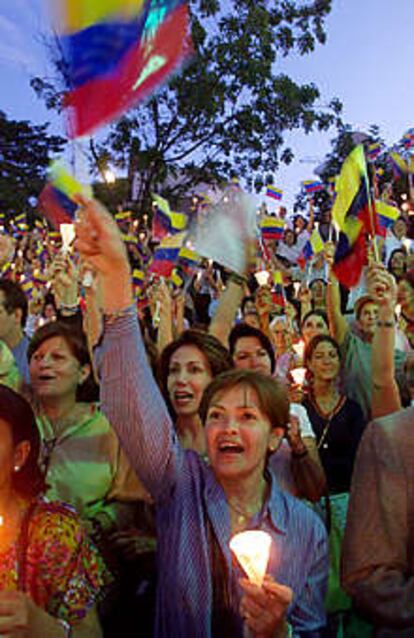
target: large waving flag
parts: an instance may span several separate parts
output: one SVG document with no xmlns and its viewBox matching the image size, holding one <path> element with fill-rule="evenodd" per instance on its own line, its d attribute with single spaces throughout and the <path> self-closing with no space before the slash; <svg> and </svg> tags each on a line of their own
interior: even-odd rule
<svg viewBox="0 0 414 638">
<path fill-rule="evenodd" d="M 266 216 L 261 220 L 260 225 L 260 229 L 263 240 L 277 240 L 282 238 L 286 225 L 284 220 L 274 217 L 270 216 Z"/>
<path fill-rule="evenodd" d="M 160 85 L 190 54 L 188 3 L 182 0 L 164 0 L 160 2 L 153 0 L 54 0 L 58 13 L 57 28 L 69 76 L 70 88 L 66 101 L 69 112 L 70 135 L 74 137 L 90 134 L 93 130 L 123 113 L 133 104 L 146 98 L 154 92 Z"/>
<path fill-rule="evenodd" d="M 344 162 L 339 176 L 336 182 L 336 189 L 337 195 L 332 210 L 332 218 L 339 231 L 339 237 L 335 255 L 334 271 L 340 282 L 349 288 L 354 286 L 358 283 L 366 258 L 365 234 L 368 233 L 373 237 L 378 234 L 378 224 L 370 197 L 366 163 L 363 146 L 359 144 L 349 155 Z"/>
</svg>

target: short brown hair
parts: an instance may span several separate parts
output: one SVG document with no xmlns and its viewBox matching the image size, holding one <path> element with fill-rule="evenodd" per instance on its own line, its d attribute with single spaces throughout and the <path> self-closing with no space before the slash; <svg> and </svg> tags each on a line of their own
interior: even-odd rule
<svg viewBox="0 0 414 638">
<path fill-rule="evenodd" d="M 72 354 L 78 361 L 81 366 L 90 365 L 92 371 L 92 366 L 90 358 L 85 334 L 79 329 L 75 329 L 64 323 L 59 321 L 53 321 L 42 325 L 34 334 L 29 344 L 27 355 L 29 363 L 32 357 L 42 344 L 52 338 L 57 337 L 63 338 L 67 344 Z M 83 383 L 78 387 L 76 400 L 80 402 L 93 402 L 99 400 L 99 389 L 93 378 L 92 372 Z"/>
<path fill-rule="evenodd" d="M 282 383 L 271 377 L 255 371 L 244 369 L 235 369 L 223 373 L 216 377 L 206 388 L 203 395 L 199 410 L 201 421 L 205 424 L 209 407 L 213 398 L 219 393 L 224 392 L 238 386 L 246 386 L 252 389 L 256 392 L 259 402 L 260 409 L 268 418 L 273 428 L 281 428 L 286 429 L 289 419 L 289 402 L 286 390 Z"/>
<path fill-rule="evenodd" d="M 378 302 L 377 302 L 375 298 L 369 295 L 363 295 L 357 299 L 354 305 L 354 312 L 357 319 L 358 320 L 360 319 L 362 312 L 363 308 L 368 304 L 371 303 L 377 305 Z"/>
</svg>

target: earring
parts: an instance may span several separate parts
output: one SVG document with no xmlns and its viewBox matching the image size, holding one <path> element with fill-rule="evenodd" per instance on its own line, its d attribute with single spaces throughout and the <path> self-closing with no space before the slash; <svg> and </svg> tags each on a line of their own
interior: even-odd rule
<svg viewBox="0 0 414 638">
<path fill-rule="evenodd" d="M 19 472 L 21 468 L 19 467 L 21 466 L 15 465 L 14 468 L 14 472 Z"/>
</svg>

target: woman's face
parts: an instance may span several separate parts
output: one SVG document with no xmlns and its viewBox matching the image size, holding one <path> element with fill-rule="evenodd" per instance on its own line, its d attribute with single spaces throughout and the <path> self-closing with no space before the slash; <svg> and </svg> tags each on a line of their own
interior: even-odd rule
<svg viewBox="0 0 414 638">
<path fill-rule="evenodd" d="M 294 232 L 290 230 L 284 232 L 284 243 L 289 246 L 293 246 L 294 245 L 295 237 Z"/>
<path fill-rule="evenodd" d="M 401 305 L 403 309 L 407 309 L 413 307 L 414 303 L 414 289 L 407 280 L 401 280 L 398 285 L 398 301 Z"/>
<path fill-rule="evenodd" d="M 239 385 L 214 395 L 208 408 L 205 426 L 208 456 L 212 467 L 218 480 L 249 479 L 256 476 L 258 483 L 263 475 L 268 451 L 277 449 L 278 444 L 283 435 L 283 428 L 273 428 L 268 417 L 262 410 L 255 390 L 247 385 Z"/>
<path fill-rule="evenodd" d="M 407 226 L 404 220 L 400 219 L 394 223 L 393 228 L 394 235 L 399 239 L 401 239 L 406 236 L 407 230 Z"/>
<path fill-rule="evenodd" d="M 328 327 L 323 317 L 314 314 L 308 316 L 304 323 L 302 327 L 302 335 L 306 346 L 314 336 L 322 334 L 328 334 Z"/>
<path fill-rule="evenodd" d="M 398 277 L 401 277 L 405 273 L 406 265 L 406 257 L 404 253 L 399 251 L 394 253 L 390 260 L 389 268 L 392 273 Z"/>
<path fill-rule="evenodd" d="M 30 362 L 30 372 L 31 384 L 37 396 L 41 399 L 65 397 L 76 394 L 77 387 L 86 379 L 89 373 L 89 366 L 82 366 L 78 360 L 73 354 L 68 344 L 64 338 L 60 336 L 56 336 L 48 339 L 42 343 L 32 356 Z"/>
<path fill-rule="evenodd" d="M 283 321 L 276 321 L 272 323 L 270 328 L 273 336 L 275 346 L 279 351 L 287 347 L 287 339 L 286 339 L 288 332 L 286 325 Z"/>
<path fill-rule="evenodd" d="M 313 374 L 315 379 L 323 381 L 330 381 L 336 379 L 339 373 L 340 362 L 337 350 L 332 344 L 326 341 L 323 341 L 317 345 L 308 364 L 308 368 Z"/>
<path fill-rule="evenodd" d="M 167 382 L 167 387 L 170 400 L 174 410 L 177 415 L 187 416 L 196 414 L 198 410 L 204 390 L 212 379 L 212 375 L 208 361 L 206 357 L 197 346 L 189 344 L 182 346 L 176 350 L 170 359 Z"/>
<path fill-rule="evenodd" d="M 233 358 L 234 364 L 236 368 L 248 369 L 260 372 L 266 375 L 271 375 L 271 361 L 268 353 L 256 336 L 247 336 L 245 337 L 240 337 L 236 343 Z"/>
<path fill-rule="evenodd" d="M 326 296 L 326 286 L 325 282 L 319 279 L 313 281 L 310 287 L 312 299 L 313 301 L 318 303 L 324 301 Z"/>
<path fill-rule="evenodd" d="M 363 305 L 359 315 L 358 322 L 361 329 L 365 334 L 369 335 L 373 335 L 374 333 L 378 317 L 378 305 L 373 302 L 368 302 Z"/>
</svg>

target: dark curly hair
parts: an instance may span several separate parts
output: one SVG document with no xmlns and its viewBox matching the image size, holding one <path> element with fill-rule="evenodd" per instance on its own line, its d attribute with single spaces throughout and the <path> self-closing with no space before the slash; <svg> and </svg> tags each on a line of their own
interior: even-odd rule
<svg viewBox="0 0 414 638">
<path fill-rule="evenodd" d="M 44 492 L 47 488 L 44 475 L 39 467 L 38 463 L 40 448 L 40 436 L 33 411 L 29 403 L 22 396 L 6 386 L 0 384 L 0 419 L 9 425 L 11 431 L 13 443 L 15 447 L 22 442 L 27 440 L 30 444 L 30 451 L 27 459 L 21 470 L 12 474 L 12 487 L 22 497 L 31 499 Z"/>
<path fill-rule="evenodd" d="M 260 343 L 262 348 L 266 351 L 269 357 L 271 366 L 271 373 L 273 374 L 276 365 L 274 350 L 269 338 L 259 329 L 244 323 L 241 323 L 234 326 L 231 331 L 229 337 L 229 343 L 230 355 L 234 356 L 236 345 L 239 339 L 245 337 L 252 337 L 257 338 Z"/>
<path fill-rule="evenodd" d="M 213 377 L 233 367 L 232 359 L 229 352 L 216 337 L 200 330 L 190 329 L 185 331 L 175 340 L 167 346 L 166 346 L 161 354 L 159 361 L 157 378 L 163 395 L 171 415 L 175 418 L 175 413 L 169 399 L 168 386 L 168 381 L 170 361 L 175 352 L 183 346 L 191 345 L 199 349 L 206 358 L 210 368 L 211 373 Z"/>
</svg>

